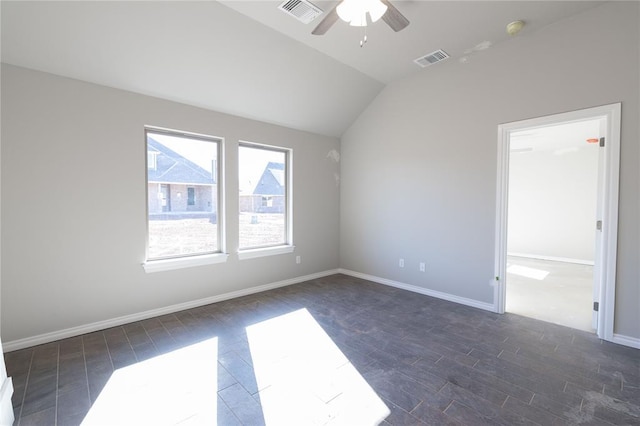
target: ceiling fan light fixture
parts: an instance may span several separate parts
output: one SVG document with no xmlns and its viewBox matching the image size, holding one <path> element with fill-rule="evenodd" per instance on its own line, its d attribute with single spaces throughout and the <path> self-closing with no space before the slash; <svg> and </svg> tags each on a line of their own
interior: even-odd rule
<svg viewBox="0 0 640 426">
<path fill-rule="evenodd" d="M 338 15 L 343 21 L 347 22 L 352 26 L 367 26 L 367 13 L 368 13 L 372 23 L 377 21 L 387 12 L 387 6 L 379 0 L 344 0 L 337 6 L 336 10 Z"/>
<path fill-rule="evenodd" d="M 368 11 L 372 22 L 378 21 L 386 13 L 388 6 L 383 3 L 379 0 L 371 0 L 367 3 L 369 3 L 369 9 Z"/>
<path fill-rule="evenodd" d="M 367 26 L 367 20 L 366 13 L 361 14 L 352 16 L 351 21 L 346 21 L 349 22 L 350 26 L 363 27 Z"/>
</svg>

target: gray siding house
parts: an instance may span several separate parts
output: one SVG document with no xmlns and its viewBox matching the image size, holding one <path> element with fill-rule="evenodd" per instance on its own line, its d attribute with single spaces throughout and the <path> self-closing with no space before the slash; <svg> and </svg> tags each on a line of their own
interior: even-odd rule
<svg viewBox="0 0 640 426">
<path fill-rule="evenodd" d="M 147 143 L 148 193 L 149 219 L 177 219 L 198 217 L 210 215 L 213 220 L 216 215 L 216 199 L 217 183 L 215 179 L 215 163 L 212 167 L 213 174 L 152 138 L 148 136 Z"/>
<path fill-rule="evenodd" d="M 257 183 L 251 194 L 240 195 L 240 212 L 265 213 L 283 213 L 285 209 L 286 181 L 285 168 L 284 163 L 269 162 L 266 166 L 264 171 Z"/>
</svg>

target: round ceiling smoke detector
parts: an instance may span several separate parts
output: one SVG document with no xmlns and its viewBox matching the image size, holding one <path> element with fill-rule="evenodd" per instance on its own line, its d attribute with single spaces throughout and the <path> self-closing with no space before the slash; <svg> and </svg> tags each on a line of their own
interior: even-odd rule
<svg viewBox="0 0 640 426">
<path fill-rule="evenodd" d="M 521 31 L 525 24 L 525 22 L 521 20 L 517 20 L 510 23 L 506 26 L 506 31 L 509 35 L 513 36 L 517 34 Z"/>
</svg>

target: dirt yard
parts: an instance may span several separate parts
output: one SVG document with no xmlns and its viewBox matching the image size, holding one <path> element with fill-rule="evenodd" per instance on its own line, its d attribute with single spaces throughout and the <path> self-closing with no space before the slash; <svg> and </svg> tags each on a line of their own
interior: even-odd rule
<svg viewBox="0 0 640 426">
<path fill-rule="evenodd" d="M 217 252 L 217 224 L 212 224 L 206 217 L 196 219 L 162 220 L 149 221 L 149 259 Z M 246 248 L 285 243 L 285 226 L 283 214 L 265 214 L 241 213 L 239 220 L 240 231 L 239 240 L 239 248 Z"/>
<path fill-rule="evenodd" d="M 269 214 L 241 213 L 239 227 L 239 246 L 241 249 L 269 245 L 285 244 L 285 218 L 284 214 Z"/>
</svg>

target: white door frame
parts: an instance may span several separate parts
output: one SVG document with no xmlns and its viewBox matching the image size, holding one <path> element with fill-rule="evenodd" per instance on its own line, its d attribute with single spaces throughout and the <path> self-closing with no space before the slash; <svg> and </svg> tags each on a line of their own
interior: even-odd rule
<svg viewBox="0 0 640 426">
<path fill-rule="evenodd" d="M 615 291 L 617 245 L 620 144 L 620 129 L 621 103 L 596 107 L 498 125 L 498 154 L 496 211 L 495 259 L 494 310 L 498 313 L 504 313 L 506 301 L 507 227 L 508 209 L 508 189 L 510 146 L 510 136 L 512 132 L 564 123 L 596 119 L 605 119 L 605 134 L 599 135 L 605 138 L 605 145 L 601 154 L 605 157 L 599 170 L 599 180 L 602 184 L 598 194 L 598 209 L 595 220 L 602 220 L 602 227 L 600 245 L 596 244 L 594 282 L 599 282 L 599 303 L 597 335 L 604 340 L 613 341 L 614 335 Z"/>
</svg>

